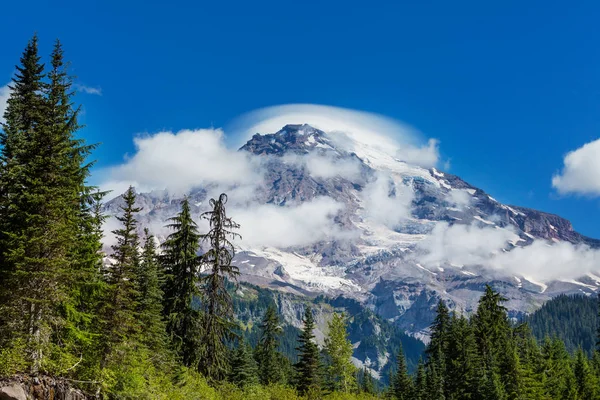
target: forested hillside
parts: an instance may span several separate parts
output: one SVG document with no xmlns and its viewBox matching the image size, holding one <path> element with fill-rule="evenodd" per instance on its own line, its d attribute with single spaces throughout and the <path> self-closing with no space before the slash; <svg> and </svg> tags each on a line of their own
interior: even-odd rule
<svg viewBox="0 0 600 400">
<path fill-rule="evenodd" d="M 569 352 L 575 352 L 580 346 L 589 356 L 595 351 L 598 325 L 598 298 L 594 296 L 573 295 L 573 296 L 561 295 L 549 301 L 525 320 L 529 325 L 535 337 L 540 341 L 546 338 L 558 338 L 562 340 Z"/>
</svg>

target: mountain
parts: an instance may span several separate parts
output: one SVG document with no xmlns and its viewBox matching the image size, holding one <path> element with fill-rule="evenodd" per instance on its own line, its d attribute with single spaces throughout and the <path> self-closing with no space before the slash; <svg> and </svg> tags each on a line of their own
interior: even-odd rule
<svg viewBox="0 0 600 400">
<path fill-rule="evenodd" d="M 239 151 L 252 159 L 261 179 L 226 189 L 230 195 L 229 215 L 254 222 L 254 226 L 248 227 L 234 261 L 240 269 L 242 281 L 286 293 L 315 297 L 322 294 L 353 299 L 416 337 L 426 339 L 438 299 L 443 298 L 452 309 L 468 313 L 474 310 L 486 284 L 490 284 L 508 299 L 506 305 L 512 317 L 520 318 L 559 294 L 591 294 L 599 288 L 600 276 L 587 272 L 561 280 L 546 267 L 528 268 L 539 257 L 528 249 L 546 250 L 556 245 L 577 249 L 600 248 L 600 241 L 580 235 L 567 220 L 555 215 L 499 202 L 482 190 L 453 175 L 434 168 L 425 168 L 403 161 L 402 156 L 372 142 L 366 142 L 342 133 L 327 133 L 305 124 L 286 126 L 276 133 L 254 135 Z M 181 196 L 164 191 L 138 194 L 138 202 L 144 209 L 140 217 L 142 226 L 148 226 L 161 241 L 166 233 L 161 230 L 165 220 L 177 213 Z M 188 193 L 194 216 L 205 211 L 208 198 L 222 188 L 199 186 Z M 122 199 L 116 198 L 105 205 L 106 212 L 114 216 Z M 279 225 L 286 229 L 275 236 L 271 228 Z M 487 249 L 488 242 L 500 243 L 497 249 Z M 454 255 L 460 262 L 445 258 Z M 295 218 L 286 226 L 290 215 Z"/>
</svg>

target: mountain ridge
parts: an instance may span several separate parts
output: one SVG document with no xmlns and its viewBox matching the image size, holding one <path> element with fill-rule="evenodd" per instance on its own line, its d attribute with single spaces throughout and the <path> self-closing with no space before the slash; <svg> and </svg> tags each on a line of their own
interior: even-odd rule
<svg viewBox="0 0 600 400">
<path fill-rule="evenodd" d="M 463 265 L 445 261 L 420 261 L 435 253 L 436 240 L 450 240 L 449 251 L 461 246 L 451 243 L 457 232 L 498 235 L 504 245 L 497 251 L 512 254 L 514 249 L 528 249 L 533 243 L 600 247 L 600 241 L 580 234 L 574 230 L 570 222 L 560 216 L 523 207 L 502 204 L 485 192 L 457 176 L 432 168 L 424 168 L 401 161 L 390 150 L 373 144 L 364 145 L 340 133 L 327 133 L 306 124 L 291 124 L 274 133 L 254 135 L 238 150 L 258 159 L 263 180 L 257 183 L 250 197 L 230 210 L 230 215 L 236 220 L 236 213 L 267 211 L 266 217 L 293 213 L 305 206 L 310 211 L 297 217 L 283 235 L 292 234 L 315 219 L 320 209 L 329 207 L 325 220 L 330 224 L 316 227 L 314 240 L 298 243 L 251 243 L 255 232 L 250 231 L 250 242 L 241 243 L 234 262 L 241 270 L 241 280 L 271 289 L 303 295 L 343 295 L 357 300 L 417 337 L 426 338 L 437 299 L 442 298 L 455 310 L 471 312 L 486 284 L 491 283 L 508 299 L 507 306 L 512 316 L 517 317 L 533 311 L 555 295 L 577 293 L 591 294 L 600 287 L 600 277 L 590 273 L 571 279 L 539 280 L 518 271 L 489 268 L 483 261 Z M 160 227 L 161 222 L 176 213 L 180 199 L 165 192 L 141 193 L 138 201 L 145 209 L 140 226 Z M 213 187 L 199 187 L 188 194 L 194 215 L 201 213 Z M 111 216 L 117 212 L 118 198 L 107 203 L 105 209 Z"/>
</svg>

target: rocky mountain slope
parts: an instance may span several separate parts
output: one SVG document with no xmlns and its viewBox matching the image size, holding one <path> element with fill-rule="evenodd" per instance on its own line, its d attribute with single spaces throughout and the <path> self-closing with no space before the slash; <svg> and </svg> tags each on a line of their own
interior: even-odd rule
<svg viewBox="0 0 600 400">
<path fill-rule="evenodd" d="M 375 146 L 359 143 L 342 134 L 325 133 L 308 125 L 288 125 L 276 133 L 255 135 L 240 149 L 255 161 L 262 177 L 243 198 L 235 195 L 240 188 L 231 188 L 229 213 L 236 220 L 236 213 L 260 207 L 271 207 L 260 225 L 277 224 L 277 210 L 292 212 L 300 207 L 312 207 L 303 218 L 297 219 L 284 236 L 293 235 L 324 217 L 329 225 L 319 227 L 313 237 L 296 244 L 277 239 L 272 243 L 257 243 L 252 233 L 239 243 L 240 249 L 234 260 L 242 273 L 242 280 L 263 287 L 296 294 L 342 296 L 354 299 L 417 337 L 426 338 L 434 307 L 439 298 L 444 298 L 453 309 L 466 312 L 473 311 L 485 285 L 490 283 L 508 299 L 507 306 L 513 317 L 533 311 L 555 295 L 562 293 L 593 293 L 600 286 L 600 277 L 589 272 L 564 280 L 553 276 L 541 279 L 535 274 L 499 263 L 488 262 L 481 244 L 470 244 L 477 237 L 501 238 L 498 248 L 489 252 L 490 260 L 504 253 L 512 256 L 534 244 L 548 246 L 564 243 L 587 249 L 600 247 L 600 242 L 577 233 L 568 221 L 558 216 L 521 207 L 501 204 L 481 189 L 473 186 L 458 177 L 433 168 L 428 169 L 409 164 Z M 149 226 L 161 241 L 165 233 L 161 228 L 167 218 L 177 213 L 181 197 L 162 192 L 140 193 L 137 201 L 144 209 L 141 216 L 142 226 Z M 206 210 L 207 198 L 217 188 L 199 187 L 188 193 L 195 216 Z M 107 214 L 115 214 L 122 199 L 116 198 L 106 204 Z M 467 261 L 456 263 L 444 255 L 462 250 L 459 258 Z M 458 233 L 467 235 L 464 241 L 458 238 Z M 485 256 L 471 257 L 478 252 Z"/>
</svg>

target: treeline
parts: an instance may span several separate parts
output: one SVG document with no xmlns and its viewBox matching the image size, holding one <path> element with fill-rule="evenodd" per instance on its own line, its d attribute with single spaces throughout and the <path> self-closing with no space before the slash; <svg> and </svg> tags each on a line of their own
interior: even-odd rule
<svg viewBox="0 0 600 400">
<path fill-rule="evenodd" d="M 524 320 L 531 328 L 532 332 L 537 339 L 541 341 L 548 337 L 563 339 L 568 352 L 574 352 L 580 347 L 587 355 L 592 355 L 596 347 L 597 330 L 599 325 L 598 316 L 598 300 L 596 296 L 573 295 L 560 295 L 550 300 Z"/>
</svg>

